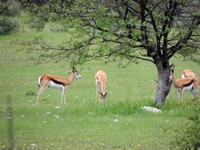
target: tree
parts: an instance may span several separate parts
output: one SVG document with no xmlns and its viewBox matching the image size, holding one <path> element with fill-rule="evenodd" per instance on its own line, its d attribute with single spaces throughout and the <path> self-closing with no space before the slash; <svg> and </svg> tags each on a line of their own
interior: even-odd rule
<svg viewBox="0 0 200 150">
<path fill-rule="evenodd" d="M 170 66 L 170 60 L 178 51 L 188 59 L 195 53 L 196 61 L 200 60 L 199 57 L 200 52 L 199 49 L 199 37 L 200 11 L 199 13 L 200 3 L 198 0 L 120 0 L 92 0 L 84 1 L 79 0 L 75 1 L 70 9 L 66 9 L 62 6 L 63 13 L 61 14 L 67 19 L 71 18 L 76 19 L 79 29 L 83 32 L 88 34 L 76 42 L 73 41 L 74 46 L 67 48 L 64 46 L 56 48 L 49 46 L 42 47 L 47 49 L 64 50 L 64 55 L 72 58 L 78 56 L 78 61 L 82 62 L 102 57 L 111 59 L 122 58 L 132 62 L 136 59 L 140 59 L 155 64 L 158 74 L 158 82 L 155 103 L 158 106 L 164 104 L 171 87 L 170 74 L 171 67 Z"/>
</svg>

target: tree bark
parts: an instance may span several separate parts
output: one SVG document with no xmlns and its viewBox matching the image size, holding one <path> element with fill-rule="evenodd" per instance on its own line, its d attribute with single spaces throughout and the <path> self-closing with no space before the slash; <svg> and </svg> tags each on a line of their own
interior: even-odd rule
<svg viewBox="0 0 200 150">
<path fill-rule="evenodd" d="M 155 106 L 157 107 L 161 107 L 165 102 L 167 95 L 169 94 L 172 82 L 170 79 L 170 74 L 171 68 L 169 64 L 169 62 L 165 62 L 163 66 L 163 62 L 160 61 L 156 64 L 157 68 L 158 75 L 157 90 L 155 100 Z"/>
</svg>

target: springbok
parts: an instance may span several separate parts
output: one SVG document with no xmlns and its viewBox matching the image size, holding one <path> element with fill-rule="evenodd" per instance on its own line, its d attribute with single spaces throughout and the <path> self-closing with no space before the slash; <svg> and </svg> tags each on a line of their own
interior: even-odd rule
<svg viewBox="0 0 200 150">
<path fill-rule="evenodd" d="M 191 93 L 194 99 L 195 96 L 197 96 L 197 90 L 198 88 L 197 81 L 194 77 L 190 77 L 186 78 L 176 79 L 174 75 L 174 67 L 171 71 L 171 78 L 175 88 L 176 88 L 177 92 L 178 92 L 178 96 L 180 101 L 183 101 L 183 91 L 189 90 Z"/>
<path fill-rule="evenodd" d="M 75 78 L 80 79 L 81 77 L 79 73 L 77 71 L 74 66 L 71 66 L 72 70 L 69 77 L 67 78 L 59 76 L 52 75 L 46 74 L 42 75 L 44 76 L 39 77 L 38 83 L 40 88 L 37 94 L 37 97 L 36 104 L 40 103 L 39 102 L 39 98 L 41 93 L 45 91 L 48 87 L 57 88 L 61 89 L 61 105 L 62 103 L 66 104 L 65 91 L 66 87 L 67 87 L 72 84 Z"/>
<path fill-rule="evenodd" d="M 101 100 L 104 101 L 105 101 L 107 93 L 106 92 L 106 88 L 107 78 L 106 74 L 103 70 L 99 70 L 95 75 L 96 87 L 96 100 L 98 101 L 99 94 L 101 96 Z"/>
</svg>

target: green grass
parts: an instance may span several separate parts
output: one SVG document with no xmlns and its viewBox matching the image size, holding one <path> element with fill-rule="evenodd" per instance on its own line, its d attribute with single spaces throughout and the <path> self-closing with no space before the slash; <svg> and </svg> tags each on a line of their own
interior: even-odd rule
<svg viewBox="0 0 200 150">
<path fill-rule="evenodd" d="M 166 103 L 162 109 L 162 113 L 156 114 L 146 112 L 140 109 L 141 106 L 153 106 L 156 89 L 156 84 L 157 74 L 155 66 L 151 63 L 140 61 L 138 65 L 132 64 L 124 68 L 118 68 L 116 63 L 111 62 L 106 64 L 102 61 L 92 61 L 85 64 L 81 72 L 82 80 L 77 80 L 66 90 L 67 105 L 60 105 L 60 91 L 57 89 L 48 89 L 41 95 L 41 99 L 39 105 L 35 105 L 36 97 L 36 93 L 38 90 L 37 83 L 38 77 L 45 73 L 67 76 L 66 72 L 70 71 L 69 63 L 65 61 L 61 61 L 57 63 L 52 61 L 48 63 L 35 65 L 28 58 L 32 55 L 23 51 L 18 51 L 22 46 L 9 44 L 13 39 L 24 40 L 28 40 L 39 36 L 51 41 L 55 41 L 59 42 L 69 38 L 65 33 L 55 33 L 46 31 L 38 33 L 26 31 L 0 37 L 0 135 L 0 149 L 8 149 L 7 121 L 6 114 L 6 104 L 7 96 L 10 95 L 12 99 L 13 121 L 14 141 L 16 149 L 112 149 L 136 149 L 149 150 L 160 149 L 162 150 L 169 149 L 171 140 L 174 138 L 176 130 L 185 125 L 186 119 L 189 114 L 182 109 L 187 106 L 187 102 L 191 100 L 191 96 L 189 92 L 185 92 L 184 97 L 185 101 L 181 103 L 177 99 L 177 94 L 173 86 L 168 96 Z M 104 69 L 108 77 L 107 91 L 108 93 L 107 102 L 103 104 L 95 101 L 95 84 L 94 75 L 98 69 Z M 176 64 L 175 73 L 176 77 L 180 77 L 182 69 L 189 68 L 200 74 L 199 66 L 192 62 L 173 59 L 172 62 Z M 77 69 L 82 68 L 77 65 Z"/>
</svg>

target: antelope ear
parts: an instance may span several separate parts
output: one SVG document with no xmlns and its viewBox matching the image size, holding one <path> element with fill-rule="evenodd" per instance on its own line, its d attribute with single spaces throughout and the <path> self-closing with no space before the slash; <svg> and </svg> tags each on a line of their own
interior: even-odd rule
<svg viewBox="0 0 200 150">
<path fill-rule="evenodd" d="M 170 70 L 174 75 L 174 70 L 175 66 L 176 65 L 172 64 L 170 66 Z"/>
<path fill-rule="evenodd" d="M 174 63 L 173 65 L 172 63 L 170 66 L 171 69 L 174 69 L 175 67 Z"/>
<path fill-rule="evenodd" d="M 107 93 L 106 92 L 104 96 L 101 92 L 101 96 L 104 97 L 106 97 Z"/>
</svg>

